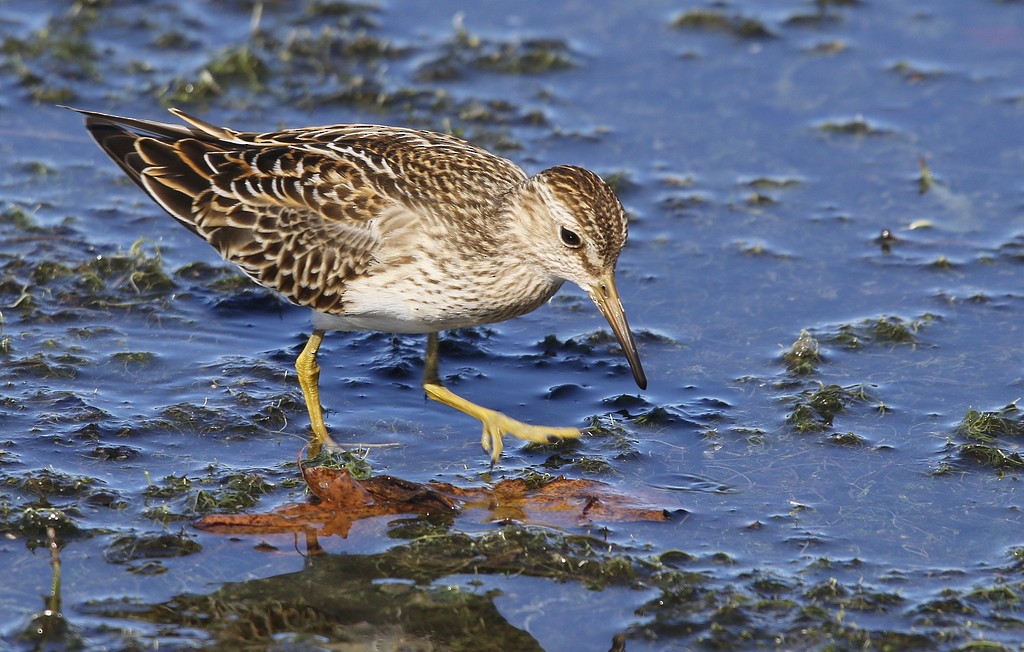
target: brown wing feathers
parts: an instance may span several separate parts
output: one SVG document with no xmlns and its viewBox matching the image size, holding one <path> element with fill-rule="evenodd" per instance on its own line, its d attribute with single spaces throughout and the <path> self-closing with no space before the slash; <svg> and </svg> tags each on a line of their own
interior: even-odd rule
<svg viewBox="0 0 1024 652">
<path fill-rule="evenodd" d="M 351 174 L 359 172 L 350 163 L 275 143 L 257 144 L 236 139 L 234 132 L 219 130 L 232 139 L 224 142 L 210 133 L 216 128 L 188 128 L 86 112 L 88 129 L 101 147 L 126 173 L 176 219 L 207 242 L 257 282 L 277 290 L 296 303 L 324 312 L 343 312 L 344 281 L 365 270 L 371 261 L 376 242 L 366 226 L 366 221 L 389 203 L 365 183 L 353 186 Z M 142 131 L 153 135 L 142 135 L 128 129 Z"/>
</svg>

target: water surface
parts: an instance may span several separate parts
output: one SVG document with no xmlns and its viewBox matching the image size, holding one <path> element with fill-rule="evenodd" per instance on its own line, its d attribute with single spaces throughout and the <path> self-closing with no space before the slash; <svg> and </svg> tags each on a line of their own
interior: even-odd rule
<svg viewBox="0 0 1024 652">
<path fill-rule="evenodd" d="M 0 633 L 10 649 L 79 643 L 87 647 L 325 646 L 357 641 L 417 649 L 672 649 L 722 647 L 959 649 L 973 640 L 1011 648 L 1021 639 L 1020 415 L 1022 294 L 1019 285 L 1024 217 L 1024 11 L 1018 2 L 942 2 L 516 3 L 262 4 L 255 33 L 252 3 L 3 4 L 0 120 L 3 195 L 0 219 L 0 354 L 6 373 L 0 392 L 0 558 L 9 575 L 0 594 Z M 509 444 L 500 465 L 490 471 L 473 420 L 422 398 L 422 337 L 358 334 L 329 335 L 320 358 L 327 420 L 339 439 L 359 443 L 373 472 L 472 485 L 542 473 L 600 480 L 674 514 L 670 523 L 583 522 L 569 529 L 464 516 L 453 522 L 375 518 L 320 542 L 326 554 L 308 557 L 302 539 L 205 534 L 191 524 L 205 513 L 265 511 L 306 498 L 294 464 L 309 425 L 291 366 L 308 333 L 308 315 L 247 284 L 120 176 L 61 103 L 157 119 L 169 104 L 245 130 L 345 122 L 381 122 L 452 131 L 512 158 L 532 173 L 559 162 L 588 166 L 613 181 L 633 220 L 618 280 L 651 382 L 641 394 L 586 295 L 567 287 L 548 306 L 512 322 L 452 334 L 443 348 L 442 373 L 460 394 L 532 422 L 602 426 L 579 443 L 548 449 Z M 46 525 L 56 528 L 65 631 L 40 615 L 52 584 Z M 820 356 L 789 354 L 805 330 L 804 349 Z"/>
</svg>

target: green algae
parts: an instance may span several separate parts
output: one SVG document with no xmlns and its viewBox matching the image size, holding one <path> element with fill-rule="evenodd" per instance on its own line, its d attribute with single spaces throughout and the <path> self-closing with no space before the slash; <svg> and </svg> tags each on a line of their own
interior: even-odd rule
<svg viewBox="0 0 1024 652">
<path fill-rule="evenodd" d="M 1024 418 L 1015 401 L 1000 410 L 994 411 L 980 411 L 973 408 L 969 409 L 954 430 L 954 436 L 968 441 L 954 444 L 957 462 L 962 465 L 978 466 L 997 470 L 1001 473 L 1024 470 L 1024 457 L 1021 453 L 1021 440 L 1024 435 Z"/>
<path fill-rule="evenodd" d="M 628 629 L 628 633 L 619 638 L 623 647 L 634 641 L 642 645 L 654 640 L 675 644 L 716 649 L 757 645 L 759 641 L 775 641 L 779 647 L 790 646 L 794 648 L 810 647 L 820 649 L 851 649 L 855 648 L 898 649 L 902 646 L 920 649 L 933 649 L 937 645 L 959 646 L 963 649 L 994 649 L 997 643 L 990 643 L 976 638 L 997 638 L 1001 635 L 1013 636 L 1014 603 L 1011 599 L 1000 600 L 999 595 L 1005 596 L 1007 591 L 1020 594 L 1021 588 L 1016 582 L 1001 588 L 997 585 L 993 587 L 978 586 L 972 588 L 970 593 L 959 592 L 954 594 L 948 605 L 939 600 L 929 602 L 930 607 L 925 615 L 929 620 L 921 620 L 921 631 L 898 631 L 904 620 L 899 617 L 915 607 L 920 598 L 915 597 L 905 598 L 901 606 L 898 593 L 889 593 L 882 587 L 871 587 L 869 582 L 860 595 L 861 588 L 856 580 L 835 578 L 836 583 L 830 584 L 824 579 L 800 579 L 799 572 L 792 576 L 787 573 L 781 576 L 777 582 L 755 585 L 742 578 L 727 582 L 711 573 L 694 572 L 674 575 L 671 568 L 666 568 L 670 562 L 682 566 L 686 564 L 697 566 L 704 564 L 721 564 L 720 568 L 729 568 L 726 560 L 731 559 L 740 565 L 747 563 L 733 550 L 720 554 L 708 554 L 707 550 L 695 544 L 692 552 L 677 551 L 674 555 L 661 555 L 667 560 L 657 572 L 650 569 L 659 561 L 646 556 L 643 550 L 617 548 L 607 545 L 603 548 L 597 548 L 602 556 L 613 557 L 632 565 L 634 576 L 629 579 L 629 573 L 621 573 L 622 578 L 604 585 L 587 580 L 587 587 L 597 590 L 621 585 L 635 587 L 639 591 L 653 591 L 656 595 L 649 603 L 645 602 L 643 615 L 631 614 L 622 627 Z M 283 604 L 273 592 L 261 591 L 254 585 L 252 594 L 245 599 L 237 594 L 220 593 L 204 602 L 203 596 L 185 595 L 167 603 L 152 606 L 153 622 L 169 622 L 182 627 L 193 627 L 199 631 L 189 634 L 179 634 L 174 627 L 167 628 L 166 633 L 172 647 L 177 641 L 187 646 L 206 635 L 211 637 L 207 644 L 214 647 L 218 643 L 236 643 L 240 646 L 252 642 L 261 642 L 266 645 L 279 645 L 314 646 L 325 642 L 315 636 L 358 636 L 358 631 L 354 628 L 343 630 L 338 626 L 338 617 L 329 610 L 298 602 Z M 385 606 L 395 605 L 404 609 L 403 613 L 410 613 L 420 608 L 419 615 L 412 618 L 416 626 L 427 632 L 440 631 L 451 638 L 442 638 L 443 642 L 456 640 L 467 647 L 478 650 L 487 649 L 489 639 L 492 645 L 498 631 L 513 636 L 515 627 L 511 627 L 497 616 L 497 609 L 487 607 L 489 603 L 486 595 L 470 596 L 447 587 L 449 580 L 443 580 L 435 586 L 414 585 L 404 594 L 410 597 L 407 601 L 397 600 L 393 602 L 387 601 L 387 597 L 404 591 L 405 587 L 390 584 L 392 593 L 388 594 L 386 590 L 380 589 L 376 592 L 372 586 L 347 586 L 358 599 L 344 605 L 351 605 L 354 613 L 358 606 L 363 603 L 372 605 L 371 616 L 375 612 L 387 613 Z M 334 96 L 340 104 L 350 100 L 354 105 L 394 112 L 387 115 L 391 119 L 404 119 L 418 111 L 448 113 L 463 121 L 490 124 L 501 121 L 518 126 L 544 124 L 533 108 L 520 109 L 494 104 L 485 99 L 475 98 L 464 104 L 448 95 L 403 84 L 393 76 L 384 73 L 368 82 L 350 81 L 344 88 L 353 90 L 349 96 L 344 91 Z M 212 472 L 210 478 L 198 477 L 190 471 L 188 486 L 168 496 L 169 503 L 153 506 L 154 511 L 162 509 L 167 523 L 175 520 L 189 520 L 202 511 L 196 507 L 201 501 L 206 509 L 216 509 L 218 505 L 230 510 L 247 498 L 228 495 L 232 491 L 238 491 L 241 496 L 253 497 L 257 500 L 266 495 L 259 492 L 258 488 L 278 482 L 276 477 L 272 481 L 255 479 L 237 478 L 237 487 L 228 486 L 234 481 L 220 482 L 233 475 L 234 469 L 222 467 Z M 14 264 L 5 267 L 4 275 L 0 277 L 0 284 L 11 282 L 2 289 L 6 305 L 7 298 L 25 308 L 31 307 L 43 318 L 49 313 L 57 313 L 53 305 L 64 297 L 74 297 L 64 291 L 64 285 L 74 282 L 74 268 L 71 274 L 64 274 L 60 266 L 73 268 L 76 262 L 88 257 L 83 247 L 80 258 L 77 254 L 57 259 L 63 261 L 48 268 L 33 265 L 32 259 L 20 269 Z M 260 46 L 258 40 L 250 40 L 245 45 L 254 55 L 267 64 L 269 74 L 257 80 L 266 85 L 265 89 L 257 91 L 243 71 L 234 81 L 225 84 L 211 75 L 211 79 L 218 82 L 217 87 L 221 94 L 211 97 L 219 110 L 233 110 L 243 105 L 245 93 L 264 92 L 273 98 L 273 102 L 280 102 L 286 106 L 300 93 L 295 89 L 302 84 L 328 86 L 333 78 L 326 76 L 331 67 L 338 64 L 338 58 L 328 58 L 317 64 L 310 57 L 304 65 L 319 65 L 325 76 L 312 82 L 295 74 L 294 87 L 289 88 L 289 83 L 281 80 L 289 76 L 281 73 L 280 61 L 271 56 L 272 50 Z M 615 441 L 621 442 L 623 448 L 635 451 L 637 437 L 647 438 L 651 433 L 637 433 L 631 429 L 635 426 L 667 428 L 676 423 L 673 412 L 665 407 L 636 404 L 628 404 L 628 399 L 623 399 L 621 406 L 617 401 L 611 407 L 620 407 L 637 415 L 635 417 L 619 419 L 617 414 L 614 420 L 605 419 L 601 427 L 595 430 L 602 436 L 590 438 L 584 442 L 584 451 L 590 451 L 594 447 L 605 446 Z M 389 46 L 387 39 L 361 39 L 356 35 L 344 36 L 344 41 L 334 46 L 334 52 L 352 53 L 353 57 L 385 59 L 396 53 L 399 59 L 407 56 L 415 58 L 406 61 L 418 61 L 429 58 L 434 51 L 428 46 L 416 46 L 408 56 L 402 49 Z M 115 310 L 114 319 L 118 318 L 128 309 L 142 304 L 136 299 L 148 291 L 138 286 L 134 287 L 130 281 L 122 280 L 122 276 L 112 274 L 101 283 L 97 283 L 94 291 L 109 296 L 88 304 Z M 178 427 L 181 435 L 210 432 L 230 432 L 230 427 L 227 422 L 230 418 L 237 418 L 238 414 L 228 415 L 216 405 L 210 412 L 196 412 L 194 402 L 190 399 L 185 410 L 198 414 L 199 419 L 192 419 L 176 414 L 177 421 L 169 426 L 170 431 Z M 876 324 L 852 324 L 852 331 L 858 345 L 875 344 L 882 346 L 914 346 L 921 341 L 922 335 L 917 329 L 909 326 L 912 322 L 904 320 L 904 325 L 913 337 L 909 340 L 900 328 L 892 329 L 893 333 L 877 332 Z M 83 354 L 48 345 L 44 352 L 49 356 L 41 360 L 40 369 L 56 364 L 65 364 L 71 368 L 81 370 L 81 365 L 87 364 L 91 354 Z M 249 286 L 249 282 L 235 272 L 224 276 L 222 285 L 217 281 L 200 280 L 196 283 L 200 288 L 219 293 L 229 293 Z M 98 473 L 107 471 L 119 472 L 123 469 L 114 464 L 125 458 L 114 448 L 95 448 L 99 452 L 107 450 L 113 454 L 102 458 L 94 458 L 86 461 L 98 464 Z M 307 11 L 323 15 L 335 12 L 347 15 L 360 12 L 359 8 L 353 9 L 344 3 L 309 3 Z M 13 336 L 8 333 L 7 340 L 19 355 L 34 352 L 35 340 L 25 337 L 21 331 L 26 327 L 19 325 Z M 445 537 L 448 528 L 435 525 L 429 529 L 425 527 L 418 532 L 425 538 L 437 538 L 453 546 L 463 545 L 465 541 L 457 537 Z M 158 306 L 165 306 L 161 303 L 166 294 L 189 283 L 176 275 L 172 275 L 173 286 L 151 289 Z M 544 545 L 557 549 L 558 542 L 545 541 L 543 537 L 537 537 L 538 545 L 525 545 L 520 548 L 521 554 L 531 556 L 544 554 Z M 130 613 L 133 609 L 137 612 L 147 611 L 149 606 L 134 598 L 125 598 L 124 616 L 129 622 L 134 619 L 146 620 Z M 124 647 L 151 644 L 154 639 L 141 632 L 126 631 L 124 635 Z M 451 629 L 464 624 L 468 630 L 475 616 L 477 623 L 485 622 L 489 627 L 478 627 L 476 636 L 467 636 L 461 639 L 449 633 Z M 515 559 L 516 549 L 494 545 L 493 555 L 497 561 L 488 560 L 485 556 L 482 566 L 486 569 L 489 563 L 495 567 L 503 567 L 497 562 L 502 560 L 502 555 L 510 555 Z M 335 586 L 329 582 L 344 574 L 334 572 L 324 574 L 320 583 L 302 584 L 307 594 L 322 590 L 324 586 Z M 850 612 L 856 611 L 888 615 L 898 622 L 881 624 L 858 618 Z M 521 74 L 513 71 L 490 70 L 472 63 L 464 69 L 463 74 L 470 76 L 476 74 Z M 259 393 L 233 394 L 239 405 L 249 408 L 258 404 L 262 398 Z M 136 565 L 140 572 L 160 572 L 159 567 L 146 565 L 148 561 L 159 561 L 141 556 L 126 563 Z M 89 340 L 97 346 L 102 346 L 105 340 L 118 337 L 116 333 L 98 331 L 88 335 Z M 145 432 L 150 420 L 142 419 L 139 426 L 129 430 L 131 437 L 159 435 L 159 431 L 155 433 Z M 498 135 L 473 133 L 456 124 L 451 128 L 482 142 L 489 137 L 503 137 Z M 774 444 L 774 440 L 765 430 L 753 427 L 746 431 L 741 427 L 730 429 L 739 432 L 753 432 L 760 438 Z M 709 206 L 710 199 L 702 202 L 696 201 L 680 210 L 684 212 L 691 210 L 687 217 L 696 211 Z M 103 605 L 84 604 L 78 613 L 103 614 Z M 494 571 L 493 577 L 515 576 L 517 572 L 513 564 L 506 564 L 503 571 Z M 30 227 L 36 220 L 32 210 L 20 209 L 26 227 Z M 806 594 L 813 589 L 824 586 L 818 591 L 819 603 L 808 606 Z M 825 347 L 832 343 L 828 335 L 819 330 L 813 330 L 813 337 L 820 340 Z M 589 343 L 589 350 L 582 347 L 578 351 L 581 355 L 592 355 L 597 347 L 606 346 L 600 343 Z M 1010 447 L 1014 445 L 1011 435 L 998 435 L 994 442 L 1000 442 L 999 437 L 1008 437 L 1005 453 L 1012 456 L 1015 452 Z M 116 430 L 90 431 L 91 436 L 102 438 L 118 436 L 113 434 Z M 235 374 L 245 377 L 243 361 L 232 373 L 222 373 L 218 381 Z M 824 362 L 819 362 L 816 366 L 812 365 L 807 371 L 808 375 L 827 370 Z M 500 640 L 523 642 L 517 649 L 530 649 L 529 645 L 536 644 L 523 638 Z M 62 83 L 59 77 L 50 77 L 44 82 L 60 90 Z M 960 437 L 970 445 L 980 444 L 985 442 L 968 438 L 966 434 L 955 433 L 955 437 Z M 986 611 L 984 606 L 978 606 L 975 602 L 1000 606 L 1000 612 Z M 849 435 L 856 437 L 855 433 L 837 434 L 828 436 L 827 441 L 844 439 Z M 206 428 L 201 420 L 205 418 L 215 418 L 215 427 Z M 642 172 L 636 182 L 640 187 L 638 194 L 643 197 L 644 182 Z M 713 518 L 721 518 L 714 507 L 709 506 L 706 513 Z M 965 604 L 971 606 L 979 615 L 970 615 L 966 609 L 956 609 Z M 919 589 L 908 583 L 907 595 L 915 596 Z M 89 517 L 73 517 L 80 526 L 89 522 Z M 601 463 L 604 459 L 599 455 L 581 463 L 589 465 L 591 461 Z M 543 568 L 535 568 L 536 577 L 548 578 Z M 691 381 L 689 370 L 680 373 L 686 376 L 685 382 L 701 383 L 700 379 Z M 568 563 L 579 563 L 584 560 L 579 556 L 569 556 Z M 142 452 L 142 458 L 147 464 L 152 459 L 150 451 Z M 13 405 L 25 405 L 12 390 Z M 278 547 L 278 552 L 290 550 L 291 541 Z M 553 456 L 549 459 L 561 466 L 571 466 Z M 553 582 L 583 582 L 576 579 L 552 579 Z M 380 558 L 371 555 L 367 564 L 376 564 Z M 425 545 L 419 554 L 430 555 L 430 547 Z M 82 495 L 83 499 L 98 495 L 87 490 Z M 1002 622 L 1009 634 L 998 630 L 997 622 Z M 811 418 L 818 420 L 824 418 L 812 409 Z M 282 584 L 295 581 L 295 576 L 282 578 Z M 311 102 L 318 101 L 323 96 L 314 94 L 309 96 Z M 774 590 L 769 594 L 763 594 L 768 584 L 772 584 Z M 254 371 L 252 375 L 262 379 L 264 371 Z M 580 56 L 576 55 L 577 66 L 586 63 Z M 945 623 L 936 618 L 936 614 L 949 618 Z M 47 287 L 35 289 L 32 284 L 37 282 Z M 131 358 L 133 349 L 129 349 L 122 354 Z M 431 124 L 444 124 L 440 118 L 427 118 L 437 121 Z M 293 400 L 286 410 L 301 404 Z M 750 552 L 759 552 L 754 546 L 756 542 L 751 542 Z M 76 290 L 80 296 L 89 296 L 89 292 Z M 993 599 L 987 601 L 984 595 L 991 591 Z M 339 77 L 343 78 L 351 69 L 345 68 Z M 678 428 L 668 434 L 674 437 L 679 435 Z M 99 356 L 99 360 L 115 360 L 116 358 Z M 828 363 L 829 367 L 840 366 L 830 359 Z M 717 444 L 725 439 L 720 435 L 715 438 Z M 838 412 L 832 417 L 838 419 L 845 412 Z M 413 564 L 420 563 L 411 557 L 407 563 Z M 91 6 L 101 6 L 105 3 L 85 3 Z M 685 541 L 686 533 L 680 532 L 680 540 Z M 389 576 L 381 585 L 388 584 L 393 578 Z M 677 378 L 670 378 L 665 382 L 672 383 L 677 382 Z M 172 488 L 176 483 L 168 480 L 167 487 Z M 829 597 L 828 592 L 829 586 L 836 595 Z M 567 350 L 556 351 L 556 355 L 564 355 Z M 68 84 L 67 90 L 73 91 L 75 86 Z M 478 577 L 489 578 L 486 571 Z M 820 2 L 815 5 L 824 6 L 831 3 Z M 318 560 L 312 559 L 308 564 L 315 565 Z M 515 122 L 526 115 L 525 122 Z M 478 586 L 487 586 L 487 581 L 482 581 Z M 709 344 L 714 344 L 713 338 L 707 338 Z M 263 475 L 257 470 L 252 473 L 257 476 Z M 845 370 L 836 369 L 838 373 L 846 374 Z M 487 593 L 488 589 L 481 589 L 480 594 Z M 651 344 L 651 349 L 657 350 L 657 345 Z M 272 4 L 267 4 L 268 11 L 272 10 Z M 126 349 L 123 345 L 112 350 Z M 468 552 L 480 554 L 479 549 Z M 306 639 L 299 638 L 304 634 L 310 637 Z M 838 381 L 845 385 L 851 381 Z M 943 610 L 944 606 L 949 606 L 948 612 Z M 581 364 L 590 362 L 583 358 Z M 93 383 L 94 379 L 90 378 L 86 382 Z M 412 535 L 412 528 L 405 533 Z M 440 645 L 435 639 L 431 644 Z M 160 84 L 154 84 L 153 89 L 158 88 Z M 728 416 L 729 410 L 721 410 Z M 39 535 L 40 530 L 36 528 L 34 532 Z M 883 325 L 882 331 L 890 330 Z M 768 194 L 760 193 L 770 200 Z M 169 316 L 173 316 L 173 311 L 168 311 Z M 337 565 L 330 570 L 339 570 Z M 291 633 L 297 638 L 288 638 Z M 325 5 L 329 11 L 321 10 Z M 693 374 L 696 378 L 700 378 L 700 374 Z M 752 329 L 760 326 L 751 324 Z M 37 222 L 34 228 L 41 228 Z M 264 26 L 271 24 L 265 20 Z M 108 88 L 104 93 L 112 93 Z M 65 376 L 67 380 L 75 376 Z M 142 536 L 152 536 L 151 532 Z M 118 91 L 113 90 L 114 98 Z M 14 222 L 20 219 L 15 215 Z M 809 185 L 818 184 L 816 180 Z M 62 377 L 55 374 L 54 379 Z M 160 500 L 152 499 L 155 504 Z M 243 106 L 252 106 L 250 102 Z M 747 535 L 745 530 L 739 533 Z M 501 589 L 489 589 L 497 592 Z M 202 369 L 205 374 L 209 369 Z M 678 387 L 673 385 L 673 392 Z M 164 481 L 157 481 L 162 486 Z M 986 613 L 991 617 L 986 620 Z M 37 409 L 33 404 L 31 410 Z M 58 431 L 57 437 L 63 435 Z M 579 455 L 574 451 L 573 457 Z M 385 564 L 384 569 L 391 568 Z M 811 403 L 807 396 L 807 404 Z M 241 63 L 246 63 L 243 57 Z M 27 228 L 21 232 L 28 232 Z M 422 606 L 428 604 L 429 608 Z"/>
<path fill-rule="evenodd" d="M 705 9 L 691 9 L 673 18 L 671 25 L 675 28 L 726 33 L 740 39 L 760 39 L 771 38 L 775 36 L 763 21 L 752 17 L 740 15 L 730 15 L 717 10 Z"/>
<path fill-rule="evenodd" d="M 847 136 L 870 137 L 880 137 L 894 134 L 894 129 L 860 115 L 850 118 L 846 118 L 822 121 L 815 126 L 820 133 Z"/>
<path fill-rule="evenodd" d="M 870 345 L 888 344 L 897 345 L 918 345 L 920 333 L 928 326 L 937 321 L 938 317 L 929 312 L 916 319 L 907 320 L 897 316 L 885 315 L 877 318 L 867 319 L 855 324 L 842 324 L 835 331 L 822 337 L 828 343 L 838 345 L 851 350 Z"/>
<path fill-rule="evenodd" d="M 867 390 L 863 385 L 841 386 L 834 384 L 819 384 L 818 388 L 805 390 L 788 400 L 794 405 L 785 419 L 791 428 L 800 433 L 824 432 L 832 428 L 836 417 L 844 412 L 853 404 L 866 402 L 868 398 Z"/>
<path fill-rule="evenodd" d="M 806 330 L 802 330 L 800 335 L 790 348 L 782 357 L 790 372 L 797 376 L 813 374 L 822 360 L 818 341 Z"/>
<path fill-rule="evenodd" d="M 511 75 L 539 75 L 576 67 L 576 58 L 564 40 L 539 38 L 504 41 L 480 36 L 469 32 L 461 22 L 457 20 L 454 34 L 443 46 L 441 55 L 419 66 L 416 76 L 419 82 L 448 82 L 463 78 L 474 70 Z"/>
<path fill-rule="evenodd" d="M 991 443 L 1006 437 L 1024 437 L 1024 417 L 1015 402 L 997 411 L 980 411 L 972 408 L 968 410 L 956 431 L 968 439 L 982 443 Z"/>
</svg>

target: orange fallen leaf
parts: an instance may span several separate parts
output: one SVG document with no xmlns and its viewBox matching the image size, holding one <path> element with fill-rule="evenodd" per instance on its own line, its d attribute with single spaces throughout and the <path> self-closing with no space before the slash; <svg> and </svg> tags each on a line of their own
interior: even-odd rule
<svg viewBox="0 0 1024 652">
<path fill-rule="evenodd" d="M 198 527 L 220 533 L 249 533 L 304 532 L 309 534 L 346 536 L 355 521 L 376 516 L 412 513 L 427 514 L 441 512 L 454 514 L 471 510 L 485 510 L 489 521 L 505 520 L 553 526 L 568 526 L 595 521 L 666 521 L 671 517 L 667 510 L 639 503 L 631 497 L 618 493 L 609 485 L 598 481 L 559 477 L 535 488 L 522 479 L 503 480 L 492 486 L 465 488 L 446 483 L 417 483 L 390 476 L 377 476 L 361 481 L 353 479 L 348 471 L 319 467 L 303 468 L 303 476 L 318 502 L 286 506 L 267 514 L 234 514 L 205 516 L 196 523 Z"/>
<path fill-rule="evenodd" d="M 346 537 L 353 523 L 359 520 L 376 516 L 407 513 L 427 514 L 438 511 L 455 512 L 456 502 L 424 485 L 388 476 L 379 476 L 360 481 L 354 479 L 346 469 L 331 469 L 323 467 L 312 467 L 301 470 L 312 493 L 319 499 L 317 503 L 287 505 L 270 513 L 258 514 L 214 514 L 202 518 L 195 524 L 200 528 L 226 534 L 244 532 L 265 534 L 297 531 Z"/>
<path fill-rule="evenodd" d="M 671 517 L 664 509 L 642 505 L 629 496 L 616 492 L 610 485 L 597 481 L 581 479 L 570 479 L 560 476 L 535 488 L 522 479 L 503 480 L 491 487 L 461 488 L 450 484 L 432 483 L 433 488 L 462 500 L 462 510 L 485 509 L 491 513 L 490 520 L 510 520 L 537 524 L 567 526 L 589 521 L 666 521 Z"/>
</svg>

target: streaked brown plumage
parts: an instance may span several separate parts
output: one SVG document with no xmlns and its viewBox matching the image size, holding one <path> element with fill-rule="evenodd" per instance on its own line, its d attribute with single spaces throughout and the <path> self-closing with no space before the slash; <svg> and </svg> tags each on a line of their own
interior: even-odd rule
<svg viewBox="0 0 1024 652">
<path fill-rule="evenodd" d="M 535 442 L 580 435 L 577 429 L 528 426 L 459 398 L 440 384 L 437 372 L 437 331 L 504 320 L 532 311 L 549 299 L 566 279 L 577 283 L 590 294 L 618 336 L 641 389 L 647 384 L 614 284 L 614 267 L 628 235 L 624 211 L 611 189 L 595 174 L 580 167 L 558 166 L 528 178 L 516 164 L 448 135 L 394 127 L 352 124 L 251 134 L 214 126 L 172 109 L 187 127 L 85 111 L 87 128 L 106 153 L 165 210 L 257 282 L 314 311 L 314 333 L 296 364 L 317 441 L 330 441 L 320 413 L 316 353 L 325 330 L 373 330 L 429 334 L 424 386 L 429 396 L 479 418 L 484 424 L 483 445 L 496 461 L 506 432 Z"/>
</svg>

